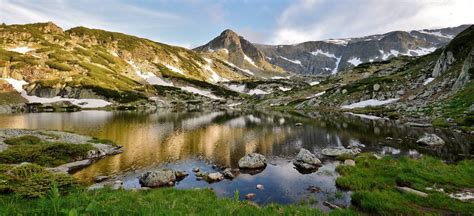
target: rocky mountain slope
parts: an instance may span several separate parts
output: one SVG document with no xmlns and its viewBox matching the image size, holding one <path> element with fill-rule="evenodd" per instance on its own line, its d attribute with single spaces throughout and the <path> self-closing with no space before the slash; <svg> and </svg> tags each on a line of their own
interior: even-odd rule
<svg viewBox="0 0 474 216">
<path fill-rule="evenodd" d="M 281 74 L 280 71 L 262 71 L 262 73 L 249 73 L 223 61 L 211 55 L 202 55 L 190 50 L 124 34 L 82 27 L 73 28 L 66 31 L 52 23 L 38 23 L 22 25 L 0 25 L 0 69 L 3 86 L 6 81 L 10 84 L 9 90 L 13 87 L 29 102 L 49 103 L 61 101 L 65 101 L 88 108 L 108 105 L 112 103 L 127 103 L 142 100 L 152 99 L 164 104 L 179 103 L 186 101 L 216 101 L 239 94 L 214 84 L 219 82 L 248 79 L 260 79 L 264 73 L 268 76 Z M 261 68 L 271 67 L 268 63 L 256 59 L 261 53 L 257 52 L 255 56 L 249 54 Z M 244 43 L 245 50 L 252 49 L 251 43 Z M 73 100 L 75 99 L 90 99 L 88 100 Z"/>
<path fill-rule="evenodd" d="M 362 63 L 387 60 L 394 57 L 403 56 L 419 56 L 428 54 L 445 45 L 453 38 L 462 31 L 466 29 L 470 25 L 462 25 L 457 27 L 427 30 L 401 31 L 395 31 L 383 34 L 357 38 L 339 39 L 333 39 L 322 41 L 310 41 L 298 44 L 290 45 L 255 45 L 266 55 L 269 62 L 282 68 L 287 71 L 303 74 L 325 75 L 334 73 L 352 68 Z"/>
<path fill-rule="evenodd" d="M 324 79 L 320 83 L 304 88 L 296 89 L 288 92 L 284 95 L 269 95 L 257 104 L 261 106 L 279 106 L 296 109 L 336 109 L 372 115 L 364 117 L 375 118 L 408 119 L 413 118 L 430 120 L 435 119 L 434 124 L 446 125 L 455 124 L 468 127 L 473 127 L 474 121 L 474 85 L 473 81 L 474 37 L 474 26 L 470 26 L 454 38 L 450 43 L 430 54 L 419 57 L 403 56 L 380 62 L 368 63 L 363 63 L 353 68 Z"/>
<path fill-rule="evenodd" d="M 283 73 L 283 69 L 277 66 L 270 64 L 265 57 L 264 53 L 258 49 L 255 45 L 245 39 L 241 36 L 229 29 L 227 29 L 218 36 L 205 45 L 195 48 L 194 50 L 206 56 L 212 57 L 220 60 L 224 63 L 234 67 L 239 71 L 246 73 L 253 76 L 256 74 L 267 77 L 274 76 L 279 73 Z"/>
</svg>

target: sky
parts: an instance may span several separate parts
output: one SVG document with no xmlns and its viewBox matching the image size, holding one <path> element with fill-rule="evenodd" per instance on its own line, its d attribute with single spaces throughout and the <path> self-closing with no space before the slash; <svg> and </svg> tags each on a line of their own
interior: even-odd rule
<svg viewBox="0 0 474 216">
<path fill-rule="evenodd" d="M 81 26 L 125 33 L 151 39 L 155 41 L 191 48 L 207 43 L 226 29 L 232 29 L 253 43 L 274 44 L 290 44 L 328 39 L 356 37 L 398 30 L 408 30 L 457 26 L 463 24 L 474 24 L 474 0 L 0 0 L 0 23 L 17 24 L 52 21 L 64 29 Z"/>
</svg>

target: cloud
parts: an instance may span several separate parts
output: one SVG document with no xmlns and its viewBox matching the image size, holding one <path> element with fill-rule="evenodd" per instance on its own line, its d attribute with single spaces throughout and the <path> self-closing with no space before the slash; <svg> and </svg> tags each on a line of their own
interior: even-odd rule
<svg viewBox="0 0 474 216">
<path fill-rule="evenodd" d="M 277 27 L 272 36 L 268 42 L 274 44 L 296 43 L 305 41 L 362 36 L 396 30 L 407 30 L 454 26 L 462 24 L 468 24 L 474 22 L 474 13 L 471 12 L 474 7 L 474 1 L 468 0 L 401 0 L 397 1 L 385 0 L 361 0 L 357 1 L 347 0 L 340 0 L 336 1 L 328 0 L 298 0 L 282 12 L 277 22 Z"/>
</svg>

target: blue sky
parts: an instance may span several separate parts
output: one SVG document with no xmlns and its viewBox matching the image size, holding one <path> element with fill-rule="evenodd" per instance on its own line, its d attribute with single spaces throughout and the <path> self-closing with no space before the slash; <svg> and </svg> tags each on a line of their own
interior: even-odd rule
<svg viewBox="0 0 474 216">
<path fill-rule="evenodd" d="M 354 37 L 397 30 L 407 30 L 453 26 L 474 22 L 474 14 L 471 10 L 474 6 L 474 1 L 468 0 L 103 0 L 99 1 L 85 0 L 0 0 L 0 22 L 11 24 L 52 21 L 65 29 L 77 26 L 83 26 L 121 32 L 148 38 L 156 41 L 188 47 L 194 47 L 205 43 L 216 36 L 225 29 L 230 28 L 253 42 L 271 44 L 284 44 L 332 38 Z"/>
</svg>

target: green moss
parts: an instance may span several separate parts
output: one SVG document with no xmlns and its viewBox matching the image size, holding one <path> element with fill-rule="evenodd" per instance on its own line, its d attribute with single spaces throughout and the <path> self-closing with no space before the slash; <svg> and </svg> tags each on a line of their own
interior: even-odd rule
<svg viewBox="0 0 474 216">
<path fill-rule="evenodd" d="M 76 180 L 70 175 L 58 173 L 53 173 L 44 169 L 40 166 L 33 164 L 24 164 L 16 167 L 3 165 L 0 165 L 0 173 L 8 173 L 8 175 L 4 175 L 0 174 L 0 194 L 15 194 L 16 196 L 29 198 L 42 197 L 46 196 L 54 184 L 58 189 L 60 193 L 66 193 L 74 189 L 79 186 Z M 0 200 L 5 201 L 4 199 L 5 195 L 0 195 Z M 0 201 L 2 205 L 7 204 Z M 1 208 L 4 209 L 5 205 Z"/>
<path fill-rule="evenodd" d="M 5 139 L 4 142 L 5 143 L 9 145 L 32 145 L 39 144 L 43 141 L 41 139 L 36 136 L 30 135 L 25 135 L 21 136 L 15 137 Z"/>
<path fill-rule="evenodd" d="M 1 152 L 0 153 L 0 163 L 9 164 L 28 162 L 35 163 L 44 166 L 57 166 L 66 163 L 81 159 L 86 157 L 88 151 L 95 149 L 92 145 L 88 144 L 76 144 L 60 143 L 43 141 L 43 142 L 32 144 L 18 144 L 10 146 L 9 148 Z"/>
</svg>

